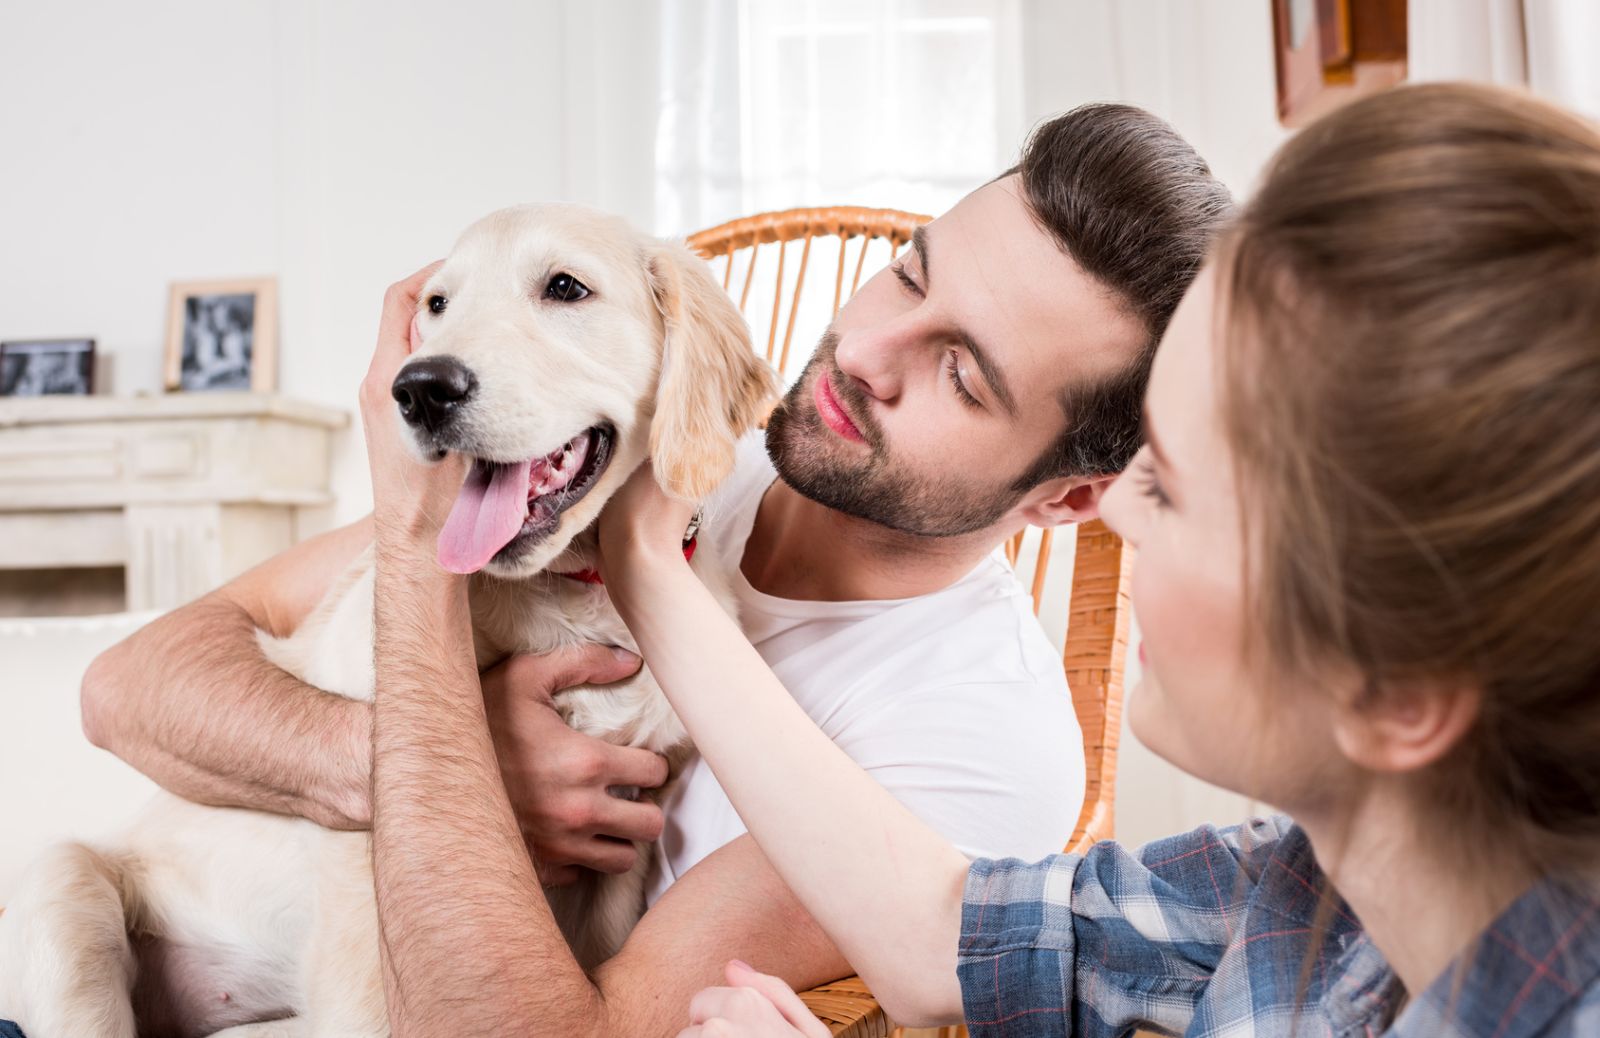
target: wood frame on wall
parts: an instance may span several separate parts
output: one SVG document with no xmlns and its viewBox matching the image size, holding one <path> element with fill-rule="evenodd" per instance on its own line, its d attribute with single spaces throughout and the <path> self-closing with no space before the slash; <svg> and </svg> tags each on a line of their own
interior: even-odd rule
<svg viewBox="0 0 1600 1038">
<path fill-rule="evenodd" d="M 1407 68 L 1407 0 L 1268 0 L 1272 5 L 1278 113 L 1282 125 L 1298 128 L 1347 101 L 1395 85 L 1405 79 Z"/>
<path fill-rule="evenodd" d="M 190 297 L 232 294 L 249 294 L 255 297 L 252 331 L 250 392 L 273 392 L 276 388 L 277 360 L 277 282 L 272 276 L 247 278 L 176 282 L 169 287 L 167 339 L 164 358 L 164 387 L 169 392 L 182 391 L 181 374 L 185 303 Z"/>
</svg>

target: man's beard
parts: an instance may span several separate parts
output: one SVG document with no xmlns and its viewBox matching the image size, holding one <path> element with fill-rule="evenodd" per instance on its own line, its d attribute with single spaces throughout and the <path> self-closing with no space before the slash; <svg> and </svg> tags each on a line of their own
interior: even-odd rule
<svg viewBox="0 0 1600 1038">
<path fill-rule="evenodd" d="M 963 480 L 957 472 L 938 478 L 920 478 L 895 465 L 860 387 L 850 377 L 830 378 L 830 387 L 865 440 L 870 452 L 864 460 L 854 450 L 843 452 L 834 442 L 838 437 L 819 416 L 812 393 L 815 378 L 828 378 L 836 369 L 834 361 L 838 338 L 831 328 L 823 336 L 810 362 L 770 417 L 766 431 L 766 448 L 780 477 L 802 496 L 835 510 L 901 532 L 926 537 L 952 537 L 991 527 L 1023 494 L 1007 481 Z"/>
</svg>

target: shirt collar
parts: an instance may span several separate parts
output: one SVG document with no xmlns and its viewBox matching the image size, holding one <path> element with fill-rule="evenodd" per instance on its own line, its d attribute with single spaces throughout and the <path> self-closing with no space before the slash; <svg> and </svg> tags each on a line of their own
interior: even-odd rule
<svg viewBox="0 0 1600 1038">
<path fill-rule="evenodd" d="M 1392 1032 L 1395 1038 L 1440 1034 L 1473 1038 L 1534 1038 L 1563 1013 L 1573 1011 L 1600 975 L 1600 903 L 1595 896 L 1549 880 L 1536 884 L 1508 907 L 1469 950 L 1401 1013 Z"/>
<path fill-rule="evenodd" d="M 1382 954 L 1363 931 L 1349 935 L 1334 971 L 1338 979 L 1329 987 L 1322 1001 L 1332 1033 L 1339 1038 L 1380 1034 L 1393 1014 L 1393 1006 L 1398 994 L 1397 977 Z"/>
</svg>

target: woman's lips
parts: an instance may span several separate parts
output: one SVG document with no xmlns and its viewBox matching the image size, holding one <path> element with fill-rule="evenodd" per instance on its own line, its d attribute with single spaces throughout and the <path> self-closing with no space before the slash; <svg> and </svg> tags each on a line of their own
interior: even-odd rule
<svg viewBox="0 0 1600 1038">
<path fill-rule="evenodd" d="M 814 388 L 814 401 L 820 416 L 827 426 L 842 437 L 857 442 L 865 443 L 865 439 L 839 402 L 832 389 L 830 380 L 826 371 L 821 371 L 817 377 Z"/>
</svg>

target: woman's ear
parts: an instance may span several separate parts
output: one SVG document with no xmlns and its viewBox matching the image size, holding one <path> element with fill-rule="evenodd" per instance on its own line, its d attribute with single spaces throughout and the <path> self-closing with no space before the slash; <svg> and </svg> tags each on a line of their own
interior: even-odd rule
<svg viewBox="0 0 1600 1038">
<path fill-rule="evenodd" d="M 1479 719 L 1481 693 L 1470 685 L 1425 681 L 1395 684 L 1381 688 L 1373 685 L 1347 702 L 1337 703 L 1333 716 L 1334 738 L 1342 754 L 1357 765 L 1372 772 L 1399 773 L 1416 771 L 1437 763 L 1456 747 Z"/>
<path fill-rule="evenodd" d="M 1027 493 L 1017 510 L 1028 525 L 1045 528 L 1089 521 L 1098 517 L 1101 498 L 1114 480 L 1116 476 L 1084 477 L 1057 477 L 1040 484 Z"/>
<path fill-rule="evenodd" d="M 704 261 L 680 243 L 660 243 L 650 250 L 648 260 L 652 289 L 664 323 L 664 341 L 650 439 L 650 452 L 656 477 L 665 491 L 683 500 L 699 501 L 732 471 L 737 440 L 767 415 L 776 399 L 779 380 L 770 365 L 753 353 L 747 322 L 723 289 L 713 279 Z"/>
</svg>

